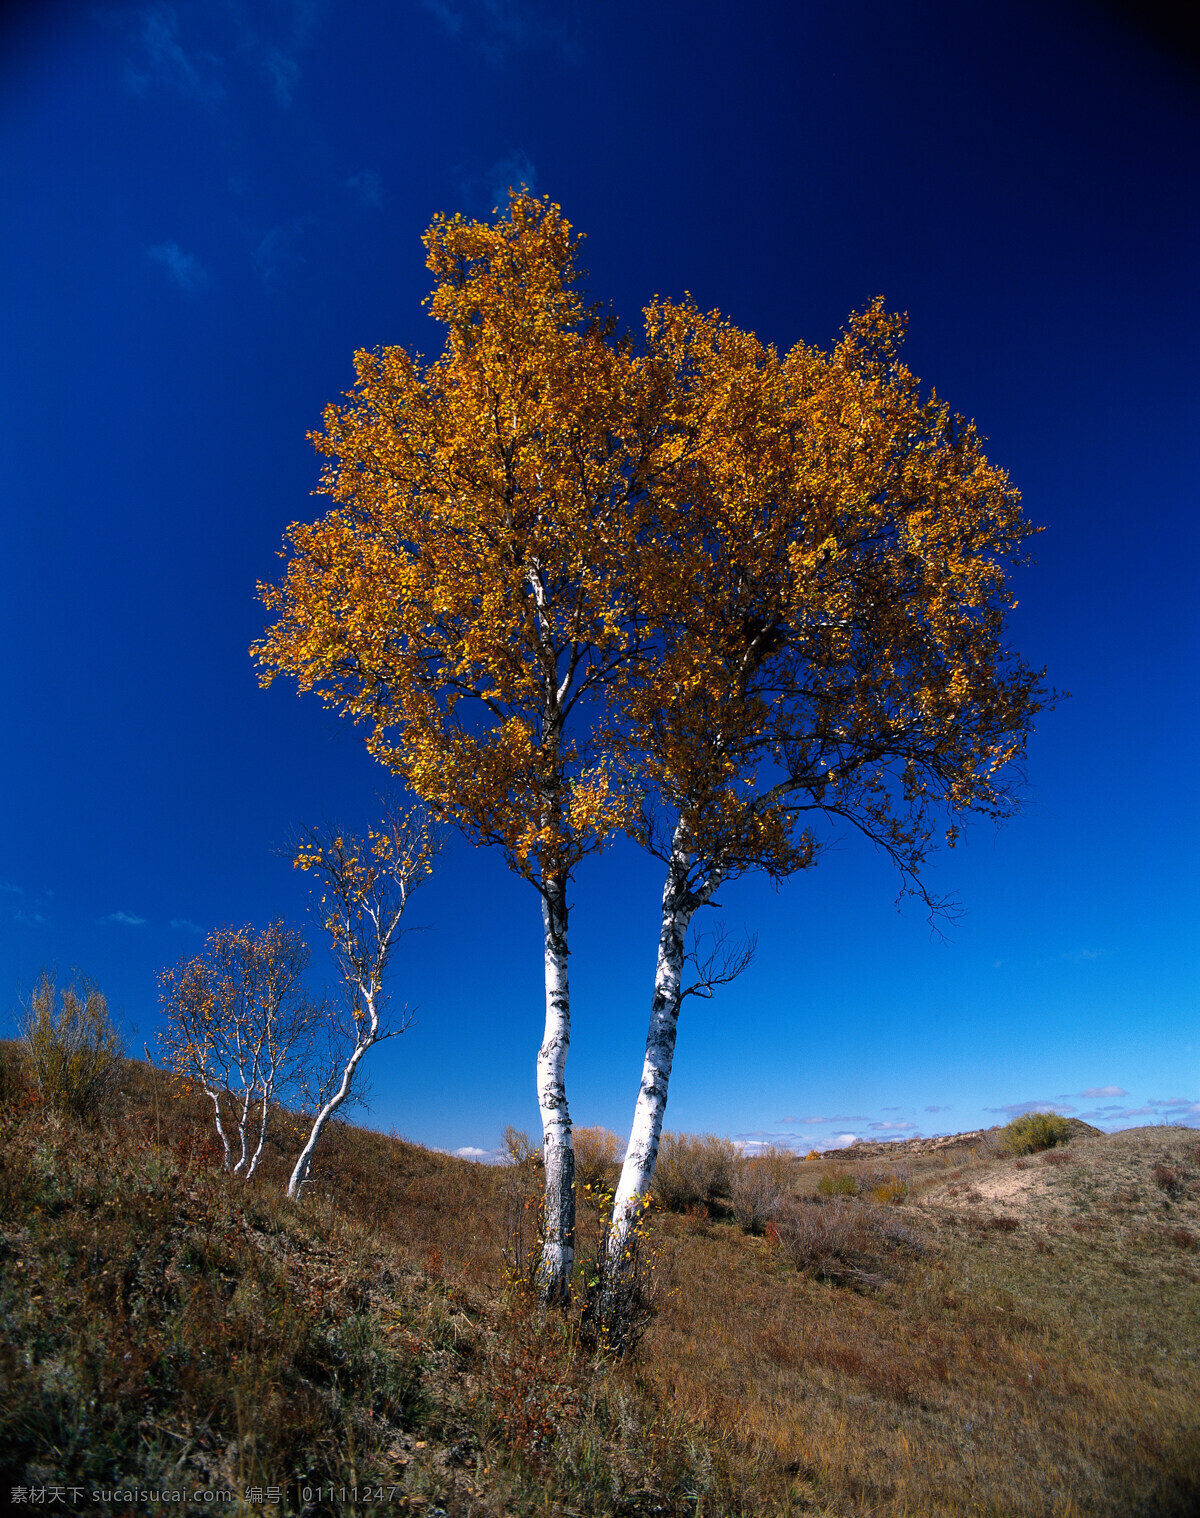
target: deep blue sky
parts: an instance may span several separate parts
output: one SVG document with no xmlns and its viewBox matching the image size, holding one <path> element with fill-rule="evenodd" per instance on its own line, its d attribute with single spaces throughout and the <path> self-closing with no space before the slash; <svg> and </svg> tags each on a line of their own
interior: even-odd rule
<svg viewBox="0 0 1200 1518">
<path fill-rule="evenodd" d="M 589 289 L 633 323 L 649 296 L 687 291 L 773 343 L 833 342 L 846 315 L 878 293 L 910 313 L 909 363 L 985 433 L 1043 532 L 1012 623 L 1012 642 L 1072 698 L 1042 719 L 1029 751 L 1027 809 L 1002 832 L 980 826 L 931 873 L 967 910 L 941 941 L 907 908 L 885 863 L 852 837 L 780 892 L 750 881 L 721 894 L 726 922 L 759 931 L 756 966 L 712 1003 L 685 1006 L 668 1125 L 826 1146 L 837 1136 L 960 1130 L 1045 1102 L 1109 1125 L 1199 1120 L 1197 713 L 1197 203 L 1200 96 L 1187 63 L 1093 4 L 950 3 L 558 4 L 500 0 L 208 0 L 208 4 L 27 6 L 0 36 L 0 145 L 10 230 L 3 242 L 3 749 L 0 753 L 0 1008 L 48 964 L 90 973 L 123 1012 L 137 1049 L 157 1026 L 155 975 L 218 924 L 304 916 L 305 884 L 275 851 L 302 822 L 365 824 L 384 778 L 349 727 L 283 685 L 260 692 L 246 649 L 264 626 L 253 583 L 277 575 L 283 528 L 322 509 L 307 431 L 352 379 L 353 349 L 387 342 L 438 352 L 419 235 L 436 211 L 488 214 L 511 181 L 551 194 L 588 238 Z M 532 1064 L 542 1022 L 538 901 L 493 858 L 456 841 L 413 913 L 427 927 L 396 959 L 394 995 L 420 1006 L 415 1027 L 374 1056 L 375 1122 L 431 1144 L 491 1150 L 504 1123 L 536 1127 Z M 625 845 L 581 869 L 573 900 L 574 1033 L 568 1079 L 576 1121 L 627 1129 L 640 1066 L 657 928 L 658 867 Z"/>
</svg>

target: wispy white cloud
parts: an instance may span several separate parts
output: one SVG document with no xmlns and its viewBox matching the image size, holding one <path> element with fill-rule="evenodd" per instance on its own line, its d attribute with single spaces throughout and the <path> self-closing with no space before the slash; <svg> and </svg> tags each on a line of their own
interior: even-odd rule
<svg viewBox="0 0 1200 1518">
<path fill-rule="evenodd" d="M 1077 1109 L 1058 1101 L 1042 1100 L 1008 1104 L 1004 1106 L 984 1108 L 987 1112 L 1008 1114 L 1011 1118 L 1033 1112 L 1049 1113 L 1053 1112 L 1068 1115 L 1075 1113 Z"/>
<path fill-rule="evenodd" d="M 368 209 L 381 210 L 383 203 L 382 182 L 378 172 L 368 169 L 347 178 L 346 187 L 354 192 L 362 205 Z"/>
<path fill-rule="evenodd" d="M 490 195 L 494 204 L 501 207 L 506 204 L 509 189 L 519 190 L 523 186 L 533 192 L 537 187 L 537 172 L 535 166 L 523 150 L 518 149 L 497 160 L 487 171 Z"/>
<path fill-rule="evenodd" d="M 494 209 L 506 207 L 509 187 L 518 190 L 523 186 L 533 193 L 537 190 L 537 168 L 523 150 L 518 148 L 497 159 L 483 169 L 460 169 L 456 170 L 458 202 L 465 212 L 487 217 Z"/>
<path fill-rule="evenodd" d="M 438 21 L 451 36 L 459 36 L 462 32 L 466 21 L 463 11 L 440 0 L 422 0 L 423 8 Z"/>
<path fill-rule="evenodd" d="M 99 923 L 108 923 L 131 927 L 139 927 L 145 925 L 146 919 L 138 915 L 117 910 L 98 919 Z"/>
<path fill-rule="evenodd" d="M 924 1109 L 926 1113 L 935 1114 L 945 1112 L 952 1110 L 951 1106 L 947 1105 L 929 1105 Z"/>
<path fill-rule="evenodd" d="M 301 219 L 290 225 L 271 228 L 260 240 L 253 251 L 252 258 L 256 270 L 263 283 L 268 289 L 275 290 L 289 274 L 301 266 L 304 260 L 297 250 L 297 244 L 305 219 Z"/>
<path fill-rule="evenodd" d="M 40 926 L 45 924 L 46 918 L 40 913 L 36 911 L 30 911 L 20 908 L 12 915 L 12 921 L 18 925 L 27 926 Z"/>
<path fill-rule="evenodd" d="M 514 51 L 551 50 L 569 62 L 578 61 L 580 51 L 559 5 L 536 5 L 532 0 L 422 0 L 423 6 L 449 36 L 473 44 L 495 65 L 503 64 Z"/>
<path fill-rule="evenodd" d="M 869 1124 L 869 1129 L 874 1132 L 898 1132 L 915 1130 L 917 1125 L 911 1122 L 890 1121 L 886 1122 L 880 1121 L 874 1121 Z"/>
<path fill-rule="evenodd" d="M 1096 1099 L 1112 1097 L 1123 1097 L 1129 1094 L 1126 1090 L 1114 1085 L 1099 1087 L 1092 1087 L 1071 1095 L 1084 1099 Z"/>
<path fill-rule="evenodd" d="M 219 104 L 226 95 L 221 60 L 209 52 L 187 48 L 181 39 L 178 11 L 172 6 L 163 4 L 148 7 L 140 11 L 134 41 L 138 61 L 128 63 L 125 74 L 126 82 L 137 93 L 144 93 L 152 86 L 165 88 L 209 106 Z"/>
<path fill-rule="evenodd" d="M 0 892 L 17 895 L 24 895 L 24 890 L 21 886 L 6 880 L 0 880 Z"/>
<path fill-rule="evenodd" d="M 265 62 L 267 73 L 272 85 L 276 100 L 282 107 L 290 106 L 301 75 L 300 66 L 290 57 L 276 47 L 270 47 L 266 53 Z"/>
<path fill-rule="evenodd" d="M 175 284 L 187 293 L 193 293 L 208 283 L 207 273 L 196 256 L 186 252 L 173 240 L 150 247 L 147 251 L 150 258 L 161 265 Z"/>
<path fill-rule="evenodd" d="M 203 931 L 199 925 L 186 918 L 172 918 L 170 921 L 170 927 L 175 930 L 182 931 L 192 934 L 199 934 Z"/>
</svg>

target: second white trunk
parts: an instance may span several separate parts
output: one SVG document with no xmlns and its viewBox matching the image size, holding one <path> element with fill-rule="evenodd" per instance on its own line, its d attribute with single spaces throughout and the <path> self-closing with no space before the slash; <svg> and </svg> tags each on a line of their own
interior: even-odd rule
<svg viewBox="0 0 1200 1518">
<path fill-rule="evenodd" d="M 546 883 L 542 901 L 545 956 L 545 1029 L 537 1060 L 537 1091 L 543 1131 L 543 1156 L 545 1171 L 545 1236 L 538 1276 L 541 1292 L 546 1301 L 559 1304 L 566 1299 L 574 1262 L 575 1206 L 574 1191 L 574 1156 L 565 1086 L 565 1067 L 570 1035 L 570 1010 L 568 972 L 566 882 L 553 880 Z"/>
<path fill-rule="evenodd" d="M 681 822 L 676 830 L 664 888 L 655 984 L 642 1075 L 630 1136 L 615 1197 L 608 1242 L 609 1259 L 619 1263 L 642 1201 L 650 1191 L 662 1130 L 676 1040 L 688 927 L 696 909 L 710 897 L 716 881 L 708 881 L 699 893 L 688 888 L 691 860 L 686 830 Z"/>
</svg>

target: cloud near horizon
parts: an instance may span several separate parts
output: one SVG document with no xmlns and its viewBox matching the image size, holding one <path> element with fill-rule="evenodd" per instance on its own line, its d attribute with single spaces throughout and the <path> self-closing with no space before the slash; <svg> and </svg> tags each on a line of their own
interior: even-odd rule
<svg viewBox="0 0 1200 1518">
<path fill-rule="evenodd" d="M 1003 1113 L 1013 1118 L 1034 1112 L 1070 1115 L 1076 1113 L 1077 1109 L 1061 1102 L 1041 1100 L 1013 1103 L 997 1107 L 986 1107 L 985 1111 L 993 1113 Z"/>
<path fill-rule="evenodd" d="M 818 1125 L 836 1124 L 848 1122 L 866 1122 L 867 1118 L 863 1115 L 834 1115 L 832 1116 L 807 1116 L 803 1117 L 789 1116 L 782 1117 L 776 1121 L 783 1124 Z"/>
<path fill-rule="evenodd" d="M 146 919 L 138 915 L 121 911 L 117 911 L 98 918 L 99 923 L 108 923 L 131 927 L 139 927 L 145 925 Z"/>
</svg>

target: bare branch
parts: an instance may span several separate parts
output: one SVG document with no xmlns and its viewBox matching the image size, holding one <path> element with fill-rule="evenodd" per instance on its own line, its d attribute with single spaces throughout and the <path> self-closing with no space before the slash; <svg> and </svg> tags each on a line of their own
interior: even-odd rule
<svg viewBox="0 0 1200 1518">
<path fill-rule="evenodd" d="M 717 924 L 712 930 L 695 935 L 691 947 L 685 956 L 685 963 L 691 964 L 694 970 L 694 980 L 680 991 L 680 1004 L 689 995 L 709 1000 L 717 987 L 730 984 L 748 969 L 756 956 L 758 935 L 747 930 L 738 939 L 732 939 L 724 924 Z"/>
</svg>

